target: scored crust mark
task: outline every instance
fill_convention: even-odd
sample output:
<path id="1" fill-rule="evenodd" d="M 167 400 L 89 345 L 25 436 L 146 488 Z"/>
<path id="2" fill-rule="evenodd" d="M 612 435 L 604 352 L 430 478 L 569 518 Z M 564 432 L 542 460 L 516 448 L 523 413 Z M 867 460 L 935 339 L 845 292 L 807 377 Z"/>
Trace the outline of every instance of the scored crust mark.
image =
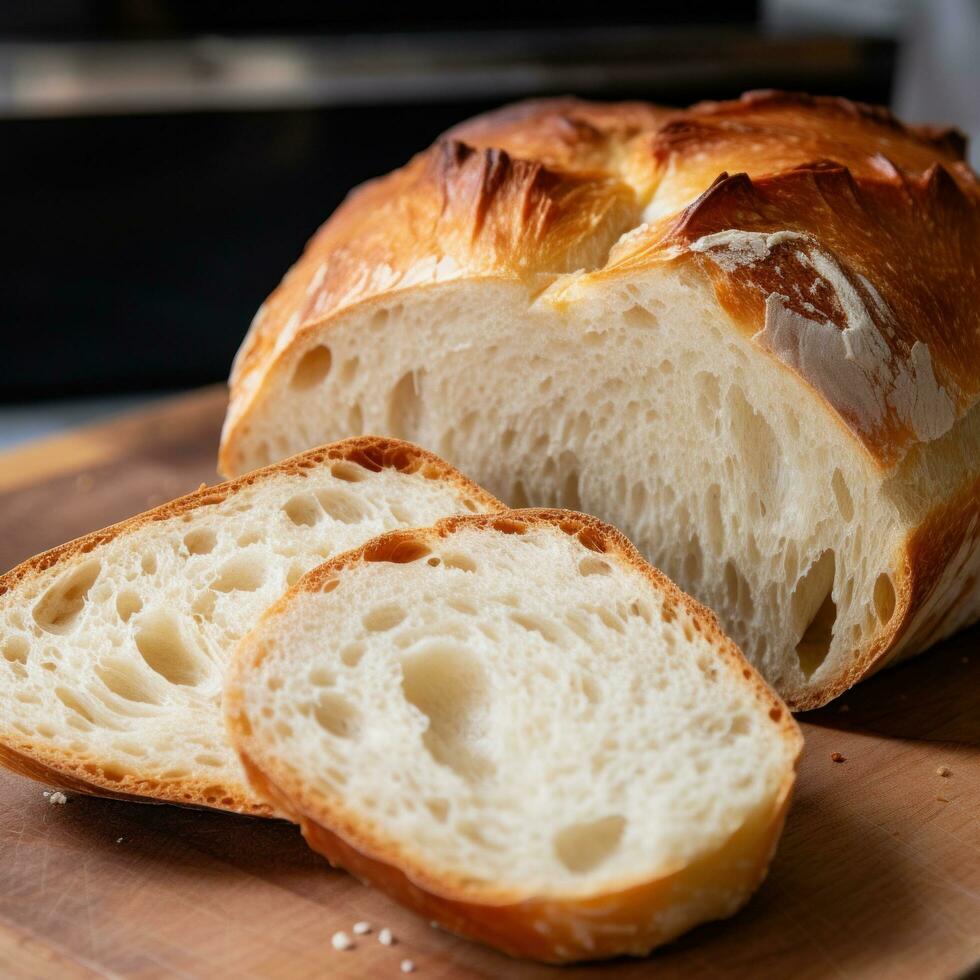
<path id="1" fill-rule="evenodd" d="M 922 174 L 858 179 L 846 168 L 826 160 L 768 177 L 750 179 L 747 174 L 722 175 L 661 234 L 616 257 L 618 269 L 634 269 L 660 255 L 699 259 L 714 282 L 719 301 L 756 342 L 814 386 L 884 469 L 896 464 L 912 445 L 942 436 L 980 396 L 980 384 L 970 366 L 980 354 L 980 340 L 971 326 L 975 314 L 962 299 L 980 290 L 980 257 L 967 243 L 980 239 L 980 210 L 976 196 L 968 195 L 938 163 Z M 960 232 L 940 245 L 917 234 L 924 220 L 930 226 L 956 228 Z M 913 244 L 896 254 L 890 242 L 903 239 Z"/>
<path id="2" fill-rule="evenodd" d="M 688 110 L 694 115 L 723 116 L 740 116 L 761 108 L 815 109 L 829 115 L 878 124 L 906 136 L 914 137 L 949 155 L 952 160 L 964 159 L 965 135 L 957 128 L 927 125 L 908 125 L 902 122 L 885 106 L 866 103 L 835 96 L 826 96 L 767 89 L 746 91 L 739 99 L 727 102 L 708 101 L 696 104 Z"/>

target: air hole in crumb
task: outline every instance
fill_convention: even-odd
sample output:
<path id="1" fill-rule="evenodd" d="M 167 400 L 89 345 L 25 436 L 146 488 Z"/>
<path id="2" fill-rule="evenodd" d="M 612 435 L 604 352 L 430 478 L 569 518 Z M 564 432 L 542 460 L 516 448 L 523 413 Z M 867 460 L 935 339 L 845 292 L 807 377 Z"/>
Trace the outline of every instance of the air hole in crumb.
<path id="1" fill-rule="evenodd" d="M 339 374 L 339 381 L 344 384 L 348 384 L 354 380 L 358 372 L 359 366 L 359 358 L 356 356 L 345 361 L 341 366 Z"/>
<path id="2" fill-rule="evenodd" d="M 316 496 L 325 512 L 332 518 L 346 524 L 353 524 L 362 521 L 367 514 L 367 509 L 364 503 L 355 496 L 341 488 L 330 488 L 317 491 Z"/>
<path id="3" fill-rule="evenodd" d="M 427 808 L 431 814 L 438 822 L 443 823 L 448 819 L 449 807 L 448 801 L 442 798 L 431 798 L 424 801 Z"/>
<path id="4" fill-rule="evenodd" d="M 355 733 L 359 716 L 357 711 L 346 699 L 335 693 L 328 692 L 320 695 L 314 706 L 314 716 L 319 725 L 326 731 L 340 738 L 350 738 Z"/>
<path id="5" fill-rule="evenodd" d="M 284 504 L 282 509 L 290 521 L 296 526 L 314 526 L 321 517 L 321 510 L 314 497 L 310 493 L 305 493 L 294 496 Z"/>
<path id="6" fill-rule="evenodd" d="M 124 622 L 128 622 L 132 615 L 139 612 L 142 608 L 143 604 L 141 599 L 136 593 L 127 590 L 119 593 L 116 598 L 116 609 L 120 619 Z"/>
<path id="7" fill-rule="evenodd" d="M 378 538 L 366 545 L 363 551 L 364 560 L 370 562 L 387 562 L 405 564 L 413 562 L 430 554 L 431 550 L 427 545 L 413 537 L 405 537 L 398 535 L 391 535 Z"/>
<path id="8" fill-rule="evenodd" d="M 107 689 L 125 700 L 140 703 L 157 703 L 157 699 L 148 687 L 144 678 L 140 676 L 138 669 L 132 662 L 121 658 L 108 658 L 93 666 L 94 671 Z"/>
<path id="9" fill-rule="evenodd" d="M 476 780 L 489 774 L 493 768 L 490 762 L 481 755 L 475 744 L 482 736 L 485 719 L 488 684 L 484 669 L 476 657 L 464 648 L 445 642 L 436 642 L 419 652 L 405 657 L 402 661 L 402 687 L 406 699 L 428 719 L 428 726 L 422 737 L 423 743 L 435 761 L 448 767 L 467 780 Z"/>
<path id="10" fill-rule="evenodd" d="M 431 567 L 437 567 L 441 565 L 441 558 L 434 556 L 427 559 L 427 564 Z"/>
<path id="11" fill-rule="evenodd" d="M 837 611 L 832 595 L 836 566 L 834 550 L 827 549 L 796 585 L 791 600 L 792 616 L 797 629 L 802 627 L 801 636 L 796 648 L 800 668 L 806 678 L 810 678 L 825 660 L 831 646 Z"/>
<path id="12" fill-rule="evenodd" d="M 853 500 L 842 473 L 839 468 L 834 470 L 832 481 L 832 487 L 837 502 L 838 508 L 843 519 L 848 522 L 854 517 L 854 509 Z"/>
<path id="13" fill-rule="evenodd" d="M 717 484 L 712 484 L 707 491 L 705 502 L 705 527 L 707 534 L 707 542 L 714 555 L 719 553 L 723 544 L 725 531 L 721 511 L 721 487 Z"/>
<path id="14" fill-rule="evenodd" d="M 347 645 L 341 649 L 340 656 L 343 663 L 348 667 L 355 667 L 360 661 L 366 651 L 365 645 L 359 642 L 355 642 Z"/>
<path id="15" fill-rule="evenodd" d="M 369 475 L 368 471 L 359 465 L 348 460 L 338 460 L 331 465 L 331 473 L 335 478 L 343 481 L 352 483 L 361 482 L 367 479 Z"/>
<path id="16" fill-rule="evenodd" d="M 472 601 L 468 599 L 459 597 L 452 597 L 447 600 L 447 603 L 452 609 L 465 615 L 476 615 L 479 611 L 477 605 Z"/>
<path id="17" fill-rule="evenodd" d="M 516 509 L 524 508 L 529 506 L 529 498 L 525 487 L 522 480 L 516 480 L 509 494 L 507 494 L 507 499 L 512 507 Z"/>
<path id="18" fill-rule="evenodd" d="M 557 833 L 554 839 L 555 854 L 559 861 L 572 873 L 583 874 L 592 871 L 615 853 L 619 846 L 626 824 L 625 818 L 619 815 L 611 815 L 597 820 L 570 825 Z"/>
<path id="19" fill-rule="evenodd" d="M 588 557 L 583 559 L 579 562 L 578 569 L 581 575 L 585 576 L 596 575 L 606 575 L 611 574 L 612 569 L 608 562 L 598 558 L 592 557 Z"/>
<path id="20" fill-rule="evenodd" d="M 214 549 L 217 540 L 215 532 L 208 528 L 199 528 L 189 532 L 183 537 L 184 544 L 190 554 L 198 555 L 210 553 Z"/>
<path id="21" fill-rule="evenodd" d="M 225 593 L 236 591 L 253 592 L 261 586 L 263 579 L 263 571 L 257 558 L 246 555 L 240 555 L 228 561 L 222 568 L 212 586 L 217 591 Z"/>
<path id="22" fill-rule="evenodd" d="M 44 631 L 56 634 L 64 634 L 70 630 L 84 607 L 88 593 L 101 571 L 101 563 L 96 560 L 89 560 L 80 565 L 57 582 L 49 589 L 34 607 L 33 616 L 36 623 Z"/>
<path id="23" fill-rule="evenodd" d="M 625 311 L 622 316 L 625 323 L 631 327 L 643 329 L 649 329 L 657 326 L 659 322 L 658 318 L 643 306 L 635 305 Z"/>
<path id="24" fill-rule="evenodd" d="M 524 535 L 527 530 L 527 525 L 521 521 L 509 518 L 500 518 L 492 522 L 491 527 L 496 530 L 506 534 Z"/>
<path id="25" fill-rule="evenodd" d="M 623 622 L 618 617 L 608 610 L 602 607 L 596 607 L 594 611 L 606 627 L 619 633 L 624 633 L 624 628 Z"/>
<path id="26" fill-rule="evenodd" d="M 320 687 L 329 687 L 334 685 L 336 681 L 336 676 L 333 671 L 321 665 L 311 667 L 309 674 L 309 681 L 312 685 Z"/>
<path id="27" fill-rule="evenodd" d="M 886 573 L 881 573 L 876 580 L 873 592 L 874 605 L 879 622 L 883 625 L 889 622 L 894 612 L 896 603 L 896 595 L 890 576 Z"/>
<path id="28" fill-rule="evenodd" d="M 578 462 L 572 454 L 563 452 L 559 464 L 561 469 L 565 471 L 565 475 L 563 479 L 559 498 L 561 506 L 570 510 L 579 511 L 583 508 L 580 494 L 580 475 L 578 471 Z M 571 457 L 571 464 L 570 464 L 567 457 Z"/>
<path id="29" fill-rule="evenodd" d="M 191 610 L 193 615 L 209 621 L 213 615 L 216 599 L 215 593 L 211 589 L 206 589 L 199 594 L 192 605 Z"/>
<path id="30" fill-rule="evenodd" d="M 145 574 L 152 575 L 156 574 L 158 566 L 156 554 L 152 553 L 147 553 L 142 556 L 141 563 L 141 568 Z"/>
<path id="31" fill-rule="evenodd" d="M 175 685 L 194 686 L 202 681 L 206 673 L 201 657 L 193 652 L 181 632 L 179 624 L 169 613 L 159 611 L 142 616 L 136 636 L 136 645 L 145 662 L 153 670 Z"/>
<path id="32" fill-rule="evenodd" d="M 511 612 L 510 619 L 530 632 L 537 632 L 548 642 L 559 644 L 562 639 L 562 631 L 556 623 L 542 616 L 530 613 Z"/>
<path id="33" fill-rule="evenodd" d="M 477 571 L 477 565 L 474 559 L 467 555 L 462 553 L 448 553 L 443 555 L 443 563 L 446 567 L 451 568 L 459 569 L 466 572 L 473 573 Z"/>
<path id="34" fill-rule="evenodd" d="M 306 352 L 300 359 L 294 371 L 291 382 L 293 387 L 302 390 L 311 388 L 322 383 L 329 374 L 332 363 L 332 354 L 328 347 L 319 345 Z"/>
<path id="35" fill-rule="evenodd" d="M 11 636 L 4 642 L 2 650 L 4 658 L 9 662 L 13 663 L 26 664 L 28 658 L 29 644 L 25 638 L 20 636 Z"/>
<path id="36" fill-rule="evenodd" d="M 747 734 L 751 729 L 751 719 L 746 715 L 735 715 L 732 719 L 730 725 L 730 733 L 737 736 Z"/>
<path id="37" fill-rule="evenodd" d="M 410 439 L 417 438 L 423 402 L 421 396 L 424 373 L 408 372 L 400 378 L 391 391 L 388 409 L 388 432 L 397 438 Z"/>
<path id="38" fill-rule="evenodd" d="M 396 502 L 389 502 L 389 508 L 392 515 L 400 524 L 411 525 L 418 523 L 412 517 L 411 513 L 406 507 Z"/>
<path id="39" fill-rule="evenodd" d="M 401 606 L 395 603 L 391 603 L 376 607 L 363 616 L 362 623 L 366 629 L 372 632 L 384 632 L 392 629 L 405 620 L 407 613 Z"/>
<path id="40" fill-rule="evenodd" d="M 76 693 L 64 687 L 56 687 L 55 694 L 59 701 L 69 709 L 82 717 L 83 719 L 91 724 L 96 724 L 96 720 L 90 710 Z"/>

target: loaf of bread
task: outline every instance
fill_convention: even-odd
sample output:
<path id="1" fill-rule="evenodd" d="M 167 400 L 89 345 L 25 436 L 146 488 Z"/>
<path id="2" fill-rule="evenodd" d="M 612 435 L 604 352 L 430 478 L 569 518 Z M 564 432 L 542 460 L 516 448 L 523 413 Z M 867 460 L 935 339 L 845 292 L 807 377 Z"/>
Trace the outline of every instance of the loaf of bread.
<path id="1" fill-rule="evenodd" d="M 33 558 L 0 578 L 0 762 L 21 773 L 65 788 L 107 796 L 182 803 L 264 814 L 269 808 L 251 793 L 225 734 L 220 705 L 225 667 L 239 638 L 253 626 L 262 611 L 299 577 L 326 558 L 393 528 L 423 524 L 454 513 L 497 511 L 500 503 L 430 453 L 392 439 L 359 438 L 317 449 L 227 484 L 209 487 Z"/>
<path id="2" fill-rule="evenodd" d="M 592 518 L 566 511 L 523 510 L 496 516 L 448 518 L 431 528 L 391 532 L 311 571 L 267 612 L 238 648 L 224 701 L 230 734 L 258 793 L 298 823 L 313 848 L 441 926 L 516 955 L 554 962 L 644 953 L 702 921 L 731 915 L 744 904 L 766 872 L 788 805 L 802 738 L 789 712 L 718 628 L 715 618 L 645 562 L 620 533 Z"/>
<path id="3" fill-rule="evenodd" d="M 677 112 L 639 104 L 601 105 L 562 99 L 516 106 L 464 123 L 397 172 L 359 188 L 321 230 L 258 314 L 235 363 L 221 458 L 224 471 L 234 474 L 330 438 L 372 430 L 412 439 L 440 453 L 513 506 L 560 505 L 593 513 L 622 528 L 650 560 L 712 609 L 750 659 L 795 708 L 818 706 L 883 664 L 922 650 L 980 616 L 980 189 L 955 132 L 902 125 L 884 110 L 836 99 L 762 92 Z"/>

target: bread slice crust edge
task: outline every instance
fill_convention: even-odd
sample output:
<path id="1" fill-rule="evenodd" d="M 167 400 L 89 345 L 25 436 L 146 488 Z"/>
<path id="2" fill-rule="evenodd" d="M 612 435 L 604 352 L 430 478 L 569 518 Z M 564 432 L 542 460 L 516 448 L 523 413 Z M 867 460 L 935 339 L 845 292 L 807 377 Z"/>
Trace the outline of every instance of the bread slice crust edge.
<path id="1" fill-rule="evenodd" d="M 560 963 L 623 955 L 643 955 L 702 921 L 730 916 L 743 906 L 765 876 L 787 814 L 803 743 L 801 732 L 787 707 L 722 631 L 713 614 L 646 561 L 622 533 L 595 518 L 572 511 L 549 509 L 526 509 L 497 514 L 449 517 L 428 528 L 388 532 L 311 570 L 261 617 L 272 618 L 289 604 L 292 595 L 323 590 L 343 569 L 369 561 L 397 561 L 433 540 L 450 537 L 460 527 L 482 527 L 522 534 L 521 527 L 551 525 L 576 538 L 592 551 L 615 555 L 640 572 L 673 605 L 684 609 L 695 627 L 751 687 L 780 729 L 788 762 L 777 792 L 715 850 L 665 874 L 619 882 L 597 894 L 530 897 L 499 886 L 482 885 L 430 872 L 421 861 L 373 833 L 341 800 L 306 790 L 301 780 L 266 755 L 249 722 L 244 695 L 244 674 L 264 657 L 264 651 L 249 649 L 247 636 L 241 643 L 227 675 L 224 708 L 229 735 L 253 787 L 282 814 L 299 824 L 309 844 L 331 862 L 450 931 L 488 944 L 513 956 Z M 675 912 L 658 922 L 659 912 Z"/>
<path id="2" fill-rule="evenodd" d="M 329 461 L 349 460 L 374 471 L 388 468 L 407 473 L 421 472 L 425 478 L 447 482 L 487 511 L 503 511 L 503 504 L 435 454 L 413 444 L 395 438 L 368 435 L 356 437 L 318 447 L 220 484 L 204 487 L 110 526 L 79 537 L 26 560 L 0 576 L 0 598 L 23 582 L 75 558 L 92 553 L 101 546 L 150 523 L 174 518 L 221 502 L 239 490 L 275 476 L 298 474 Z M 212 782 L 183 778 L 168 782 L 125 776 L 121 779 L 109 779 L 97 765 L 83 773 L 63 752 L 41 746 L 17 732 L 0 726 L 0 764 L 18 774 L 65 790 L 119 800 L 223 809 L 241 813 L 272 817 L 274 810 L 266 804 L 256 804 L 246 785 L 228 786 L 223 781 L 218 797 Z"/>

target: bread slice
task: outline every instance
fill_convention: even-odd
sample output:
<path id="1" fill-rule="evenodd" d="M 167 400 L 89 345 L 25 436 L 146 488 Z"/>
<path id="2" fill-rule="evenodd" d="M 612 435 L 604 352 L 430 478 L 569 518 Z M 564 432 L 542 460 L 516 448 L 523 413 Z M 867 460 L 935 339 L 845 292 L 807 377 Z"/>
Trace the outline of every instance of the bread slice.
<path id="1" fill-rule="evenodd" d="M 397 440 L 364 437 L 325 446 L 227 484 L 206 488 L 24 562 L 0 580 L 0 762 L 21 773 L 66 788 L 109 796 L 202 805 L 251 813 L 270 812 L 250 790 L 225 735 L 220 706 L 225 667 L 238 640 L 288 585 L 326 558 L 393 528 L 425 524 L 452 513 L 498 511 L 500 504 L 434 455 Z"/>
<path id="2" fill-rule="evenodd" d="M 567 99 L 510 107 L 462 124 L 400 170 L 357 191 L 326 224 L 258 314 L 235 362 L 222 451 L 222 470 L 233 474 L 341 434 L 385 432 L 429 446 L 513 506 L 563 506 L 592 513 L 622 528 L 645 556 L 711 609 L 751 661 L 795 708 L 817 707 L 881 665 L 920 651 L 980 617 L 980 189 L 954 133 L 904 126 L 884 110 L 834 99 L 767 92 L 675 111 L 632 103 L 606 105 Z"/>
<path id="3" fill-rule="evenodd" d="M 524 510 L 498 516 L 448 518 L 430 529 L 390 532 L 311 571 L 268 611 L 238 649 L 224 701 L 231 735 L 257 791 L 299 823 L 313 848 L 428 918 L 514 955 L 556 962 L 644 953 L 700 922 L 735 913 L 765 875 L 788 805 L 802 739 L 792 716 L 720 630 L 713 616 L 645 562 L 620 533 L 590 517 L 566 511 Z"/>

